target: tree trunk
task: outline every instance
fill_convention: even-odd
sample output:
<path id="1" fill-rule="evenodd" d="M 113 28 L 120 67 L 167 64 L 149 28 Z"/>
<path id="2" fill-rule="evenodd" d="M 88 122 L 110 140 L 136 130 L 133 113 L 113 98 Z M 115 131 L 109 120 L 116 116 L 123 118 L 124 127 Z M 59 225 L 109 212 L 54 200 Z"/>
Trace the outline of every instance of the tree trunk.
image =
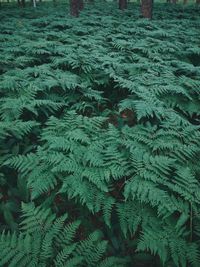
<path id="1" fill-rule="evenodd" d="M 153 0 L 142 0 L 141 3 L 141 12 L 143 17 L 145 18 L 152 19 L 153 4 Z"/>
<path id="2" fill-rule="evenodd" d="M 24 9 L 25 5 L 25 0 L 21 0 L 21 5 Z"/>
<path id="3" fill-rule="evenodd" d="M 199 5 L 200 5 L 200 0 L 196 0 L 196 4 Z"/>
<path id="4" fill-rule="evenodd" d="M 186 3 L 189 1 L 185 0 L 183 2 L 184 4 L 188 4 Z"/>
<path id="5" fill-rule="evenodd" d="M 175 4 L 177 3 L 177 0 L 172 0 L 172 3 Z"/>
<path id="6" fill-rule="evenodd" d="M 79 0 L 70 0 L 70 14 L 75 17 L 78 17 L 79 15 Z"/>
<path id="7" fill-rule="evenodd" d="M 122 10 L 127 9 L 127 0 L 119 0 L 119 9 Z"/>
<path id="8" fill-rule="evenodd" d="M 84 9 L 84 1 L 82 0 L 78 0 L 79 8 L 80 11 Z"/>

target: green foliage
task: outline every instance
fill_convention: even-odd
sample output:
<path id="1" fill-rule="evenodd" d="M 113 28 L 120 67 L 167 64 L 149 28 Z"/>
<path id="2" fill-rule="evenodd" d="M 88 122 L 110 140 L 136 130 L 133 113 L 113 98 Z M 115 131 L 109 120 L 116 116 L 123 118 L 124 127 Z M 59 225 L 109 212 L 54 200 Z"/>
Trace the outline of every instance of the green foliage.
<path id="1" fill-rule="evenodd" d="M 80 225 L 80 221 L 71 222 L 66 224 L 67 214 L 60 217 L 56 218 L 56 214 L 52 213 L 50 209 L 40 207 L 36 207 L 32 204 L 22 204 L 23 219 L 21 223 L 20 231 L 17 233 L 3 232 L 0 238 L 0 246 L 1 250 L 0 263 L 1 267 L 8 263 L 8 267 L 17 266 L 54 266 L 58 267 L 65 266 L 95 266 L 98 264 L 103 267 L 108 267 L 112 263 L 116 263 L 116 266 L 124 266 L 122 260 L 114 257 L 108 257 L 104 259 L 107 248 L 107 241 L 102 240 L 102 233 L 98 231 L 93 232 L 85 239 L 80 241 L 76 241 L 77 231 Z"/>
<path id="2" fill-rule="evenodd" d="M 0 230 L 2 231 L 0 245 L 0 266 L 95 266 L 106 267 L 135 266 L 196 267 L 200 265 L 199 249 L 200 223 L 199 209 L 200 205 L 200 168 L 198 160 L 200 156 L 200 99 L 199 88 L 200 84 L 199 29 L 198 8 L 190 6 L 186 7 L 155 5 L 154 21 L 138 19 L 138 5 L 130 4 L 128 9 L 122 13 L 114 7 L 114 3 L 97 3 L 92 7 L 88 4 L 79 18 L 70 18 L 61 3 L 55 8 L 44 2 L 36 12 L 29 8 L 22 10 L 2 8 L 3 23 L 0 28 L 0 97 L 0 187 Z M 19 212 L 21 205 L 23 215 Z"/>

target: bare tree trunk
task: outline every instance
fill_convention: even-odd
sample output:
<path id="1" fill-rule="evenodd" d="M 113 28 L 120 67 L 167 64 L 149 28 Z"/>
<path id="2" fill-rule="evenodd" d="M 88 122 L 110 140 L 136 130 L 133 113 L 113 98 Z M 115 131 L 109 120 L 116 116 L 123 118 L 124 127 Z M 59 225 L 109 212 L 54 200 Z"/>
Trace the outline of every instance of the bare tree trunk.
<path id="1" fill-rule="evenodd" d="M 21 5 L 24 9 L 25 7 L 25 0 L 21 0 Z"/>
<path id="2" fill-rule="evenodd" d="M 145 18 L 152 19 L 153 4 L 153 0 L 142 0 L 141 3 L 141 12 L 143 17 Z"/>
<path id="3" fill-rule="evenodd" d="M 172 0 L 172 3 L 175 4 L 177 3 L 177 0 Z"/>
<path id="4" fill-rule="evenodd" d="M 79 15 L 79 0 L 70 0 L 70 14 L 75 17 L 78 17 Z"/>
<path id="5" fill-rule="evenodd" d="M 84 9 L 84 1 L 82 0 L 78 0 L 79 4 L 79 9 L 80 11 Z"/>
<path id="6" fill-rule="evenodd" d="M 122 10 L 127 9 L 127 0 L 119 0 L 119 9 Z"/>
<path id="7" fill-rule="evenodd" d="M 184 0 L 183 3 L 186 4 L 187 4 L 188 0 Z"/>
<path id="8" fill-rule="evenodd" d="M 200 5 L 200 0 L 196 0 L 196 4 L 199 5 Z"/>

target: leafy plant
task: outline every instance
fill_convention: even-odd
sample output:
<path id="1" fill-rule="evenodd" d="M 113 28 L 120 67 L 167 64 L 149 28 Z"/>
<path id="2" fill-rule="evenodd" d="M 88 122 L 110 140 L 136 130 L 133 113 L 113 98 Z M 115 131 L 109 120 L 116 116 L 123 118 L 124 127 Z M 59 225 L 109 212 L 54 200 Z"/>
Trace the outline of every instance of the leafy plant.
<path id="1" fill-rule="evenodd" d="M 113 3 L 100 3 L 86 6 L 80 17 L 75 19 L 68 16 L 63 2 L 53 8 L 49 3 L 43 3 L 35 13 L 29 7 L 22 10 L 1 8 L 3 21 L 0 30 L 0 97 L 0 163 L 0 201 L 1 227 L 2 266 L 84 266 L 141 266 L 163 266 L 167 267 L 180 266 L 199 266 L 199 241 L 200 169 L 198 160 L 200 155 L 200 102 L 198 8 L 191 6 L 184 7 L 156 4 L 152 21 L 138 19 L 138 5 L 130 3 L 128 9 L 122 14 Z M 69 222 L 75 221 L 74 236 L 65 247 L 62 242 L 68 237 L 62 235 L 67 230 L 65 213 L 69 214 Z M 78 223 L 81 219 L 83 228 L 84 238 L 78 231 Z M 21 204 L 24 217 L 20 217 L 20 208 Z M 99 231 L 90 234 L 95 228 Z"/>
<path id="2" fill-rule="evenodd" d="M 58 218 L 50 211 L 52 210 L 39 207 L 35 208 L 33 204 L 22 204 L 23 219 L 20 225 L 20 233 L 3 233 L 0 238 L 0 244 L 1 252 L 0 261 L 1 267 L 8 263 L 8 266 L 71 266 L 96 266 L 98 263 L 100 267 L 118 266 L 123 266 L 124 261 L 114 257 L 103 258 L 107 249 L 107 241 L 102 240 L 102 234 L 99 230 L 92 233 L 85 239 L 76 241 L 77 237 L 76 237 L 78 229 L 80 225 L 80 221 L 71 222 L 66 224 L 67 214 L 64 215 Z"/>

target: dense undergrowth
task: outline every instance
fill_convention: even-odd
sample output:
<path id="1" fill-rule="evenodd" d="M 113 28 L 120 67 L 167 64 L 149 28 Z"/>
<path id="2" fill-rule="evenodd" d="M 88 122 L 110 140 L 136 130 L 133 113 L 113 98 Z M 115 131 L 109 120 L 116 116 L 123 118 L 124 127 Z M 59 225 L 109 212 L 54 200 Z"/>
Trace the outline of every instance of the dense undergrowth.
<path id="1" fill-rule="evenodd" d="M 0 229 L 2 233 L 0 241 L 0 266 L 64 266 L 137 267 L 144 266 L 187 267 L 200 266 L 200 212 L 200 167 L 199 163 L 200 151 L 200 26 L 199 9 L 193 6 L 184 7 L 180 5 L 155 4 L 153 22 L 139 18 L 139 6 L 131 3 L 127 11 L 121 12 L 116 8 L 116 4 L 101 3 L 87 6 L 78 19 L 71 18 L 65 4 L 53 6 L 49 3 L 44 3 L 34 10 L 30 7 L 21 10 L 11 6 L 1 8 L 0 41 L 0 166 Z"/>

